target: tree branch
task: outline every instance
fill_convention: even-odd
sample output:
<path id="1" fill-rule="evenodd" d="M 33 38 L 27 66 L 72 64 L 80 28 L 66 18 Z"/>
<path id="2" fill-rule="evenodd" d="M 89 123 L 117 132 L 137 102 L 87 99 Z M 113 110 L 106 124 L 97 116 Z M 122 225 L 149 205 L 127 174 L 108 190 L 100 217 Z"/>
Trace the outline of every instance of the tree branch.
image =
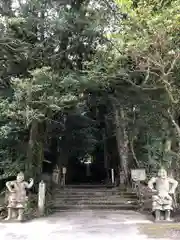
<path id="1" fill-rule="evenodd" d="M 129 143 L 131 152 L 132 152 L 132 155 L 137 167 L 139 168 L 140 166 L 138 160 L 136 156 L 136 154 L 134 150 L 134 139 L 132 138 Z"/>
<path id="2" fill-rule="evenodd" d="M 171 65 L 169 69 L 165 74 L 165 76 L 168 76 L 174 68 L 178 59 L 180 58 L 180 53 L 178 53 L 174 60 L 173 60 Z"/>
<path id="3" fill-rule="evenodd" d="M 178 135 L 180 139 L 180 128 L 178 124 L 176 122 L 174 118 L 172 112 L 171 114 L 170 109 L 167 110 L 169 111 L 167 111 L 172 123 L 175 127 Z"/>

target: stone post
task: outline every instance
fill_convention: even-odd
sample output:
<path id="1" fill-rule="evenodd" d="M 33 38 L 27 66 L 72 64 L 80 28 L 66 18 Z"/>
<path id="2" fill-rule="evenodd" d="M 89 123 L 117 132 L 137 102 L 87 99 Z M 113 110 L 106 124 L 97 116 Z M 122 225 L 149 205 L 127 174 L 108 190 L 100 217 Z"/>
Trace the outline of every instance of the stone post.
<path id="1" fill-rule="evenodd" d="M 56 165 L 56 167 L 53 171 L 52 179 L 55 184 L 59 184 L 60 180 L 60 171 L 58 167 Z"/>
<path id="2" fill-rule="evenodd" d="M 38 199 L 38 210 L 40 215 L 42 216 L 44 214 L 45 206 L 45 199 L 46 189 L 46 185 L 42 179 L 41 182 L 39 184 Z"/>
<path id="3" fill-rule="evenodd" d="M 115 182 L 114 173 L 114 169 L 111 169 L 111 179 L 113 185 Z"/>
<path id="4" fill-rule="evenodd" d="M 60 184 L 64 187 L 66 183 L 66 177 L 67 169 L 68 168 L 64 167 L 62 169 L 62 176 L 63 174 L 62 179 L 62 184 Z"/>

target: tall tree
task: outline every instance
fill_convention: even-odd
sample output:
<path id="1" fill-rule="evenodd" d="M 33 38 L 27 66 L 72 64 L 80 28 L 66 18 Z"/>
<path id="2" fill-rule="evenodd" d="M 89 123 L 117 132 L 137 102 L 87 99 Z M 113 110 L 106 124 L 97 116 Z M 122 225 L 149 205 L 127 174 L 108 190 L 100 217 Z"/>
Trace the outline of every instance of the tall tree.
<path id="1" fill-rule="evenodd" d="M 69 119 L 69 115 L 76 113 L 80 116 L 84 111 L 85 102 L 88 96 L 88 91 L 96 85 L 95 80 L 87 81 L 84 71 L 86 67 L 86 63 L 90 60 L 97 49 L 97 45 L 102 41 L 101 30 L 96 28 L 98 25 L 94 16 L 97 15 L 97 10 L 90 7 L 88 1 L 72 1 L 68 4 L 45 0 L 37 1 L 30 1 L 21 1 L 12 9 L 13 15 L 6 18 L 2 18 L 2 25 L 3 33 L 0 40 L 3 51 L 1 53 L 1 77 L 4 96 L 2 96 L 1 107 L 3 114 L 1 114 L 2 122 L 1 131 L 3 131 L 8 128 L 6 135 L 10 135 L 15 126 L 20 128 L 26 136 L 25 140 L 26 152 L 23 152 L 25 159 L 24 164 L 27 175 L 32 174 L 35 176 L 41 173 L 42 166 L 44 147 L 51 137 L 48 133 L 53 122 L 57 122 L 64 127 L 66 127 L 66 120 Z M 56 142 L 61 143 L 58 139 L 64 136 L 65 132 L 62 129 L 56 138 Z M 2 132 L 2 142 L 4 136 Z"/>

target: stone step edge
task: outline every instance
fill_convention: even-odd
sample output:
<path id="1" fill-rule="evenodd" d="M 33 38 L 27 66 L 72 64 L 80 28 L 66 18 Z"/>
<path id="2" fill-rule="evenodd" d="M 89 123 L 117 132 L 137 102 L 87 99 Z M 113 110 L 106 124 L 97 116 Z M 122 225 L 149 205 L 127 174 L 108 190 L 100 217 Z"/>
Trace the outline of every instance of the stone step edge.
<path id="1" fill-rule="evenodd" d="M 107 205 L 60 205 L 62 206 L 58 205 L 54 205 L 50 208 L 53 210 L 57 211 L 63 209 L 110 209 L 127 210 L 137 210 L 140 208 L 137 206 L 131 205 L 126 206 L 122 205 L 109 205 L 111 206 Z"/>
<path id="2" fill-rule="evenodd" d="M 67 184 L 66 183 L 65 188 L 74 188 L 72 189 L 77 188 L 86 188 L 88 189 L 101 188 L 117 189 L 118 187 L 113 184 Z M 59 187 L 62 187 L 57 185 L 56 184 L 57 189 Z"/>
<path id="3" fill-rule="evenodd" d="M 88 192 L 55 192 L 52 194 L 57 195 L 88 195 L 95 196 L 93 195 L 98 196 L 98 195 L 107 196 L 115 195 L 122 196 L 138 196 L 135 194 L 130 194 L 116 193 L 100 192 L 90 192 L 92 193 Z"/>
<path id="4" fill-rule="evenodd" d="M 92 195 L 84 194 L 79 195 L 73 194 L 55 194 L 52 196 L 57 197 L 70 197 L 79 198 L 83 197 L 87 198 L 91 197 L 92 198 L 109 198 L 113 197 L 124 198 L 137 198 L 137 196 L 129 196 L 125 195 L 127 196 L 119 195 L 94 195 L 96 194 Z"/>
<path id="5" fill-rule="evenodd" d="M 74 200 L 75 201 L 69 200 L 65 201 L 53 201 L 56 203 L 69 203 L 67 202 L 75 204 L 73 203 L 78 203 L 93 204 L 97 203 L 100 204 L 137 204 L 137 202 L 133 201 L 86 201 L 82 200 L 78 201 Z"/>
<path id="6" fill-rule="evenodd" d="M 87 191 L 92 192 L 96 192 L 94 191 L 101 192 L 116 192 L 131 193 L 136 193 L 136 192 L 132 190 L 133 191 L 126 191 L 119 189 L 112 189 L 100 188 L 102 189 L 98 188 L 97 189 L 93 189 L 89 188 L 91 189 L 85 188 L 56 188 L 53 190 L 58 191 L 73 191 L 71 192 L 76 191 L 84 191 L 89 192 Z"/>
<path id="7" fill-rule="evenodd" d="M 55 201 L 91 201 L 106 202 L 139 202 L 138 199 L 122 198 L 111 199 L 105 198 L 85 198 L 81 197 L 83 198 L 51 198 Z"/>
<path id="8" fill-rule="evenodd" d="M 132 189 L 124 189 L 116 187 L 108 188 L 110 187 L 92 187 L 94 188 L 89 187 L 89 188 L 85 186 L 77 187 L 72 187 L 64 186 L 66 187 L 57 186 L 53 188 L 56 190 L 77 190 L 75 189 L 80 190 L 94 191 L 96 190 L 103 191 L 107 190 L 105 191 L 116 191 L 131 192 L 133 191 L 136 192 Z"/>
<path id="9" fill-rule="evenodd" d="M 92 202 L 139 202 L 138 199 L 123 199 L 121 198 L 117 199 L 119 198 L 115 199 L 107 199 L 91 198 L 53 198 L 53 201 L 77 201 Z"/>
<path id="10" fill-rule="evenodd" d="M 138 202 L 138 199 L 111 199 L 113 200 L 109 199 L 94 199 L 78 198 L 79 199 L 75 198 L 54 198 L 53 201 L 74 201 L 72 202 L 77 201 L 92 202 Z"/>
<path id="11" fill-rule="evenodd" d="M 70 195 L 77 196 L 82 196 L 80 195 L 85 196 L 83 195 L 92 196 L 122 196 L 129 197 L 127 196 L 132 197 L 137 197 L 137 195 L 133 194 L 129 194 L 113 193 L 112 194 L 106 193 L 92 193 L 82 192 L 78 193 L 62 192 L 55 192 L 57 193 L 52 194 L 56 196 L 61 195 L 61 196 L 63 195 L 72 196 Z"/>
<path id="12" fill-rule="evenodd" d="M 136 195 L 136 193 L 131 192 L 127 192 L 113 191 L 85 191 L 87 190 L 81 191 L 71 191 L 61 190 L 57 190 L 59 191 L 54 191 L 56 194 L 56 192 L 59 193 L 72 193 L 76 194 L 76 193 L 78 194 L 83 193 L 92 194 L 101 193 L 114 194 L 129 195 Z"/>
<path id="13" fill-rule="evenodd" d="M 119 192 L 130 193 L 134 193 L 137 192 L 132 190 L 130 191 L 126 191 L 119 189 L 108 189 L 104 188 L 103 190 L 103 188 L 99 189 L 100 188 L 94 189 L 80 188 L 71 188 L 73 189 L 69 188 L 54 188 L 54 190 L 60 191 L 58 190 L 71 191 L 91 191 L 89 192 L 98 191 L 102 191 L 115 192 Z"/>

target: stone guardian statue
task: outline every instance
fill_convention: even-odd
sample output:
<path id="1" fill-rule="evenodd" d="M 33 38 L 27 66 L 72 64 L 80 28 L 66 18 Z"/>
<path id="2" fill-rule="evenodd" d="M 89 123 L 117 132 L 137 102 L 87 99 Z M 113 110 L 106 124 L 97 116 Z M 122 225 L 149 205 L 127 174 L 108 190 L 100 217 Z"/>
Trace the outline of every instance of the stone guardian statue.
<path id="1" fill-rule="evenodd" d="M 160 221 L 163 213 L 164 220 L 168 221 L 172 220 L 170 218 L 171 212 L 173 209 L 173 199 L 172 197 L 174 194 L 178 184 L 178 182 L 172 178 L 170 178 L 167 176 L 167 172 L 165 169 L 161 168 L 158 172 L 158 176 L 156 177 L 152 177 L 148 183 L 148 187 L 156 194 L 152 196 L 152 211 L 154 212 L 155 216 L 155 221 Z"/>
<path id="2" fill-rule="evenodd" d="M 8 211 L 8 215 L 6 219 L 4 220 L 10 220 L 15 218 L 19 221 L 22 221 L 23 219 L 24 209 L 27 201 L 26 190 L 32 188 L 32 187 L 34 183 L 33 179 L 30 179 L 29 182 L 24 181 L 24 176 L 23 172 L 20 172 L 17 176 L 16 180 L 14 181 L 10 181 L 6 183 L 6 187 L 7 187 L 9 193 L 8 198 L 8 207 L 7 205 Z"/>

